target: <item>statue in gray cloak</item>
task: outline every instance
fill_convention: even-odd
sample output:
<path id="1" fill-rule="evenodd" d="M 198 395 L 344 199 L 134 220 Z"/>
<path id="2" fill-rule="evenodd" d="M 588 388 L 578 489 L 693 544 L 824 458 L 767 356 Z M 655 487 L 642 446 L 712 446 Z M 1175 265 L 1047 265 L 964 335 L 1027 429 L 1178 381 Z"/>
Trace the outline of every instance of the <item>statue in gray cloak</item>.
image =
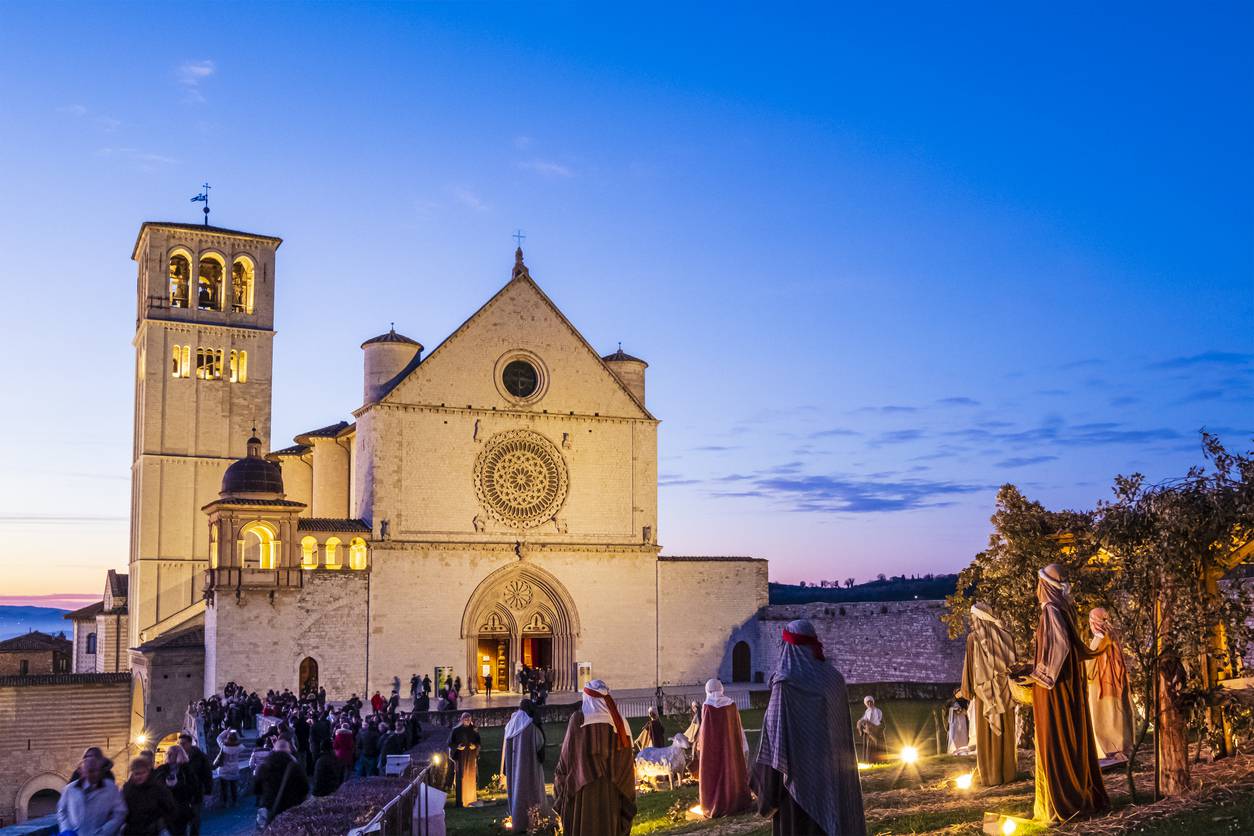
<path id="1" fill-rule="evenodd" d="M 505 778 L 513 832 L 526 833 L 534 807 L 541 817 L 552 818 L 553 812 L 545 791 L 544 760 L 546 742 L 542 726 L 538 721 L 537 710 L 531 700 L 524 698 L 505 728 L 501 772 Z"/>

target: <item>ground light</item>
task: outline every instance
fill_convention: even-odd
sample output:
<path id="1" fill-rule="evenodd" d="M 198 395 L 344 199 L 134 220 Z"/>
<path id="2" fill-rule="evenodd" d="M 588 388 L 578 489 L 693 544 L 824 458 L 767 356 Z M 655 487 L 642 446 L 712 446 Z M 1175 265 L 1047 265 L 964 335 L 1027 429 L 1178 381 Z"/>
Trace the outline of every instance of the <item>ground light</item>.
<path id="1" fill-rule="evenodd" d="M 982 833 L 988 836 L 1013 836 L 1024 831 L 1025 827 L 1030 824 L 1030 820 L 1002 814 L 985 812 L 983 822 Z"/>
<path id="2" fill-rule="evenodd" d="M 703 820 L 705 816 L 703 809 L 699 803 L 686 810 L 685 818 L 690 821 Z"/>
<path id="3" fill-rule="evenodd" d="M 868 770 L 872 768 L 872 764 L 864 762 L 858 762 L 856 767 L 860 770 Z"/>
<path id="4" fill-rule="evenodd" d="M 919 755 L 917 748 L 913 746 L 905 746 L 901 751 L 900 756 L 900 760 L 907 765 L 916 763 L 918 761 Z"/>
<path id="5" fill-rule="evenodd" d="M 960 790 L 968 790 L 972 787 L 974 775 L 974 772 L 969 772 L 957 776 L 954 780 L 955 787 Z"/>

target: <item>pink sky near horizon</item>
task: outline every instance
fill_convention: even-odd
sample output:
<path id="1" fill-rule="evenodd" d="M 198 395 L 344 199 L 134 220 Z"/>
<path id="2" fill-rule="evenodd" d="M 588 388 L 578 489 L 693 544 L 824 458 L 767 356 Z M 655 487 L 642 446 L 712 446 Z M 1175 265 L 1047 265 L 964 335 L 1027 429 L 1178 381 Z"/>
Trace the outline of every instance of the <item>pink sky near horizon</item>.
<path id="1" fill-rule="evenodd" d="M 80 608 L 101 599 L 101 593 L 52 593 L 37 595 L 0 595 L 0 606 L 23 606 L 46 607 L 71 610 Z"/>

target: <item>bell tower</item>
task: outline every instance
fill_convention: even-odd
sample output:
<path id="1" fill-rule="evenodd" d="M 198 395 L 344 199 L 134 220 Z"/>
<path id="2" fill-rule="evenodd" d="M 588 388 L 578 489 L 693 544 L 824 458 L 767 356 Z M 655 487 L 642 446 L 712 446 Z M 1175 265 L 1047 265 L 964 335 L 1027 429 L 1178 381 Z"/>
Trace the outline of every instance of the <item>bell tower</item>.
<path id="1" fill-rule="evenodd" d="M 276 253 L 280 238 L 193 224 L 146 222 L 141 226 L 132 256 L 137 265 L 136 369 L 130 551 L 130 647 L 157 637 L 200 610 L 202 577 L 209 564 L 209 528 L 201 508 L 217 498 L 225 468 L 247 454 L 245 441 L 254 433 L 268 444 L 271 414 L 271 381 Z"/>

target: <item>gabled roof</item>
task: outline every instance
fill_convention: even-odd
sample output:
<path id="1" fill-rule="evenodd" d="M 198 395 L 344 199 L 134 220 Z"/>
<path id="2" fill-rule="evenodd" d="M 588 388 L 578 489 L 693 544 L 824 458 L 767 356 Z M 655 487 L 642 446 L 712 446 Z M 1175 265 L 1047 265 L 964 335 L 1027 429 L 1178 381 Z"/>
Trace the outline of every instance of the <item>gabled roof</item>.
<path id="1" fill-rule="evenodd" d="M 73 643 L 68 639 L 50 635 L 39 631 L 33 631 L 28 633 L 0 642 L 0 652 L 30 652 L 53 651 L 69 651 Z"/>
<path id="2" fill-rule="evenodd" d="M 199 624 L 191 627 L 166 633 L 139 646 L 137 650 L 145 652 L 161 649 L 172 649 L 203 648 L 205 643 L 205 631 L 203 625 Z"/>
<path id="3" fill-rule="evenodd" d="M 87 620 L 94 620 L 96 616 L 102 612 L 104 608 L 103 601 L 98 601 L 81 608 L 65 614 L 63 618 L 74 621 Z"/>
<path id="4" fill-rule="evenodd" d="M 128 596 L 129 579 L 128 575 L 123 573 L 119 573 L 114 570 L 108 570 L 107 575 L 107 582 L 109 591 L 112 596 L 116 598 L 124 598 Z"/>
<path id="5" fill-rule="evenodd" d="M 393 379 L 379 395 L 378 402 L 382 402 L 419 368 L 428 364 L 447 346 L 463 333 L 515 284 L 524 283 L 531 287 L 541 300 L 600 364 L 608 377 L 648 419 L 655 420 L 653 416 L 634 394 L 605 363 L 603 359 L 582 334 L 531 277 L 524 262 L 521 247 L 516 252 L 516 261 L 511 279 L 452 333 L 448 336 L 420 363 L 412 362 Z"/>
<path id="6" fill-rule="evenodd" d="M 307 517 L 298 519 L 298 531 L 368 533 L 371 531 L 370 525 L 361 519 L 322 518 Z"/>
<path id="7" fill-rule="evenodd" d="M 140 242 L 149 228 L 158 228 L 211 233 L 213 234 L 270 241 L 275 243 L 276 249 L 282 243 L 282 239 L 277 237 L 200 224 L 176 222 L 163 222 L 150 221 L 142 223 L 133 249 L 132 260 L 137 256 Z"/>

